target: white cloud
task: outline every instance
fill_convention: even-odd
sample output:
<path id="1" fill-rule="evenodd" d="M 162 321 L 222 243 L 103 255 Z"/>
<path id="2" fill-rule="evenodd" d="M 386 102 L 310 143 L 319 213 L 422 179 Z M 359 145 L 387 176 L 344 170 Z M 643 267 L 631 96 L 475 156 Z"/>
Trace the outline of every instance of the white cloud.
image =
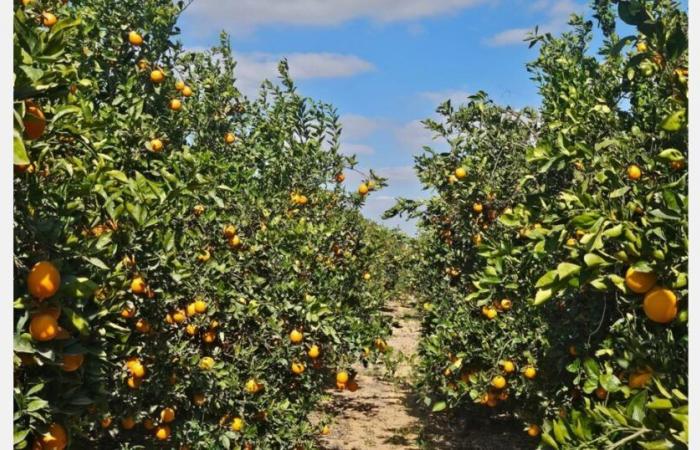
<path id="1" fill-rule="evenodd" d="M 383 23 L 409 21 L 453 13 L 485 2 L 485 0 L 312 0 L 240 0 L 232 1 L 210 0 L 197 0 L 191 4 L 185 12 L 184 18 L 198 22 L 208 30 L 227 29 L 234 33 L 248 33 L 261 26 L 273 24 L 287 24 L 299 26 L 326 26 L 335 25 L 351 20 L 364 18 Z"/>
<path id="2" fill-rule="evenodd" d="M 537 11 L 546 11 L 547 18 L 544 23 L 539 24 L 539 33 L 558 33 L 563 31 L 566 27 L 569 18 L 572 13 L 579 13 L 583 11 L 584 6 L 576 3 L 572 0 L 536 0 L 529 9 Z M 486 43 L 491 46 L 503 46 L 517 44 L 524 44 L 524 40 L 527 34 L 534 30 L 535 25 L 529 28 L 513 28 L 502 31 L 486 39 Z"/>
<path id="3" fill-rule="evenodd" d="M 371 146 L 363 144 L 345 143 L 341 143 L 341 153 L 345 155 L 371 155 L 375 153 L 374 149 Z"/>
<path id="4" fill-rule="evenodd" d="M 289 66 L 290 75 L 295 80 L 300 80 L 316 78 L 334 78 L 347 77 L 374 70 L 373 64 L 354 55 L 350 55 L 331 53 L 291 53 L 286 56 Z M 275 80 L 278 76 L 278 63 L 286 55 L 281 55 L 258 52 L 252 53 L 235 53 L 233 57 L 237 60 L 236 74 L 239 89 L 249 95 L 254 94 L 262 81 L 266 79 Z"/>
<path id="5" fill-rule="evenodd" d="M 378 176 L 387 178 L 390 185 L 395 185 L 401 183 L 418 184 L 419 182 L 413 167 L 411 166 L 396 166 L 394 167 L 387 167 L 376 169 L 375 171 Z"/>
<path id="6" fill-rule="evenodd" d="M 379 129 L 382 121 L 377 119 L 355 114 L 350 114 L 341 116 L 341 122 L 343 127 L 342 136 L 344 139 L 353 140 L 357 140 L 367 138 Z"/>
<path id="7" fill-rule="evenodd" d="M 472 93 L 459 89 L 446 89 L 448 90 L 436 91 L 429 91 L 420 93 L 419 96 L 429 102 L 433 105 L 436 106 L 448 100 L 451 100 L 453 105 L 457 105 L 465 103 L 467 101 L 467 97 L 472 94 Z"/>
<path id="8" fill-rule="evenodd" d="M 418 119 L 399 126 L 394 129 L 394 134 L 397 141 L 401 144 L 403 148 L 412 153 L 415 153 L 422 150 L 422 146 L 433 146 L 437 141 L 433 139 L 433 132 L 425 128 L 425 127 Z"/>

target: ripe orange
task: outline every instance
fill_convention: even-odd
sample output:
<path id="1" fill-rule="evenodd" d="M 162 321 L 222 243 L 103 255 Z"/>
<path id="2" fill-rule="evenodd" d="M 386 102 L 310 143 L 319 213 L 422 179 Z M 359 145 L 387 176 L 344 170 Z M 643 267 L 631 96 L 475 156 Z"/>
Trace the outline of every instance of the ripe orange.
<path id="1" fill-rule="evenodd" d="M 602 387 L 598 387 L 595 391 L 595 396 L 600 400 L 604 400 L 607 398 L 608 392 L 607 390 Z"/>
<path id="2" fill-rule="evenodd" d="M 175 418 L 175 410 L 171 407 L 166 407 L 161 410 L 160 417 L 160 419 L 162 423 L 168 423 L 172 422 Z"/>
<path id="3" fill-rule="evenodd" d="M 539 426 L 535 424 L 532 424 L 528 426 L 527 432 L 530 437 L 536 437 L 540 435 L 541 431 Z"/>
<path id="4" fill-rule="evenodd" d="M 42 21 L 43 25 L 47 27 L 51 27 L 57 23 L 57 17 L 53 14 L 49 12 L 43 12 L 42 15 Z"/>
<path id="5" fill-rule="evenodd" d="M 200 204 L 193 206 L 193 213 L 197 216 L 199 216 L 204 213 L 205 209 L 205 206 Z"/>
<path id="6" fill-rule="evenodd" d="M 197 333 L 198 329 L 198 328 L 196 325 L 192 324 L 188 324 L 186 328 L 186 332 L 188 335 L 193 336 Z"/>
<path id="7" fill-rule="evenodd" d="M 139 295 L 145 293 L 147 286 L 147 285 L 143 277 L 137 275 L 132 279 L 131 284 L 131 290 L 133 294 Z"/>
<path id="8" fill-rule="evenodd" d="M 641 370 L 643 371 L 638 371 L 630 375 L 628 382 L 628 387 L 635 389 L 639 389 L 644 388 L 651 379 L 654 373 L 650 370 Z"/>
<path id="9" fill-rule="evenodd" d="M 467 175 L 467 172 L 465 168 L 461 167 L 460 167 L 455 170 L 454 175 L 458 180 L 464 179 Z"/>
<path id="10" fill-rule="evenodd" d="M 213 368 L 215 363 L 215 362 L 212 357 L 205 356 L 200 360 L 199 365 L 200 369 L 205 370 L 209 370 Z"/>
<path id="11" fill-rule="evenodd" d="M 225 134 L 224 139 L 226 144 L 231 144 L 235 141 L 235 137 L 233 133 L 229 132 Z"/>
<path id="12" fill-rule="evenodd" d="M 111 423 L 112 423 L 112 419 L 110 416 L 106 416 L 100 420 L 100 426 L 105 429 L 109 427 L 110 427 Z"/>
<path id="13" fill-rule="evenodd" d="M 344 182 L 345 179 L 345 175 L 341 172 L 337 174 L 336 173 L 335 178 L 336 182 L 340 183 Z"/>
<path id="14" fill-rule="evenodd" d="M 134 317 L 135 313 L 136 313 L 136 309 L 133 305 L 129 303 L 122 309 L 120 313 L 121 317 L 126 318 L 126 319 Z"/>
<path id="15" fill-rule="evenodd" d="M 72 372 L 76 370 L 81 367 L 84 361 L 84 354 L 63 354 L 63 360 L 62 369 L 67 372 Z"/>
<path id="16" fill-rule="evenodd" d="M 186 308 L 186 312 L 188 317 L 194 316 L 196 313 L 196 307 L 194 302 L 192 302 L 188 304 Z"/>
<path id="17" fill-rule="evenodd" d="M 472 237 L 472 241 L 475 246 L 479 246 L 481 244 L 482 240 L 482 236 L 480 234 L 476 234 Z"/>
<path id="18" fill-rule="evenodd" d="M 192 94 L 193 93 L 191 88 L 189 86 L 185 86 L 182 90 L 182 95 L 185 97 L 190 97 Z"/>
<path id="19" fill-rule="evenodd" d="M 155 138 L 150 141 L 150 146 L 152 151 L 155 152 L 160 152 L 163 148 L 163 142 L 159 139 Z"/>
<path id="20" fill-rule="evenodd" d="M 472 209 L 474 213 L 479 214 L 483 211 L 483 205 L 480 203 L 477 202 L 473 204 Z"/>
<path id="21" fill-rule="evenodd" d="M 490 320 L 494 319 L 497 315 L 497 310 L 492 306 L 486 305 L 484 306 L 483 306 L 481 311 L 483 316 Z"/>
<path id="22" fill-rule="evenodd" d="M 61 277 L 57 268 L 50 261 L 42 261 L 35 264 L 32 268 L 27 279 L 27 286 L 30 294 L 41 301 L 54 295 L 59 289 L 61 281 Z"/>
<path id="23" fill-rule="evenodd" d="M 515 370 L 515 366 L 513 362 L 508 360 L 507 360 L 502 363 L 503 371 L 506 373 L 513 373 Z"/>
<path id="24" fill-rule="evenodd" d="M 237 230 L 235 226 L 230 224 L 224 227 L 223 233 L 225 237 L 229 239 L 233 237 L 237 234 Z"/>
<path id="25" fill-rule="evenodd" d="M 201 300 L 196 300 L 194 304 L 195 306 L 195 311 L 200 314 L 206 312 L 207 308 L 207 303 L 203 300 L 199 299 Z"/>
<path id="26" fill-rule="evenodd" d="M 637 43 L 636 47 L 638 52 L 643 53 L 647 51 L 648 49 L 646 42 L 642 41 L 641 41 Z"/>
<path id="27" fill-rule="evenodd" d="M 656 274 L 652 272 L 642 272 L 636 271 L 631 267 L 629 267 L 625 276 L 625 283 L 628 288 L 635 293 L 642 294 L 648 292 L 655 284 L 657 280 Z"/>
<path id="28" fill-rule="evenodd" d="M 23 122 L 25 135 L 28 139 L 33 140 L 37 139 L 43 135 L 46 125 L 45 117 L 41 108 L 32 102 L 28 101 L 26 103 L 26 113 Z"/>
<path id="29" fill-rule="evenodd" d="M 214 342 L 216 338 L 216 333 L 212 330 L 206 330 L 208 331 L 204 332 L 202 338 L 205 343 L 209 344 Z"/>
<path id="30" fill-rule="evenodd" d="M 312 359 L 317 359 L 320 354 L 320 350 L 318 346 L 316 345 L 312 345 L 309 349 L 307 355 Z"/>
<path id="31" fill-rule="evenodd" d="M 498 389 L 503 389 L 506 385 L 507 384 L 505 378 L 502 376 L 498 375 L 494 377 L 493 377 L 491 381 L 491 384 L 493 388 Z"/>
<path id="32" fill-rule="evenodd" d="M 576 347 L 577 346 L 571 345 L 568 347 L 568 351 L 571 356 L 576 356 L 578 355 L 578 351 Z"/>
<path id="33" fill-rule="evenodd" d="M 135 427 L 135 422 L 132 416 L 125 416 L 121 421 L 121 426 L 126 430 L 130 430 Z"/>
<path id="34" fill-rule="evenodd" d="M 657 286 L 647 293 L 644 298 L 643 308 L 645 313 L 649 319 L 655 322 L 663 324 L 669 323 L 675 319 L 678 311 L 677 306 L 677 296 L 670 290 Z"/>
<path id="35" fill-rule="evenodd" d="M 184 81 L 180 80 L 177 80 L 175 83 L 175 88 L 177 91 L 181 91 L 184 89 L 185 85 Z"/>
<path id="36" fill-rule="evenodd" d="M 510 310 L 512 307 L 512 301 L 508 299 L 503 299 L 502 301 L 501 299 L 500 305 L 503 310 Z"/>
<path id="37" fill-rule="evenodd" d="M 147 418 L 143 420 L 143 426 L 145 429 L 150 431 L 151 430 L 154 428 L 155 428 L 155 424 L 153 420 L 151 418 Z"/>
<path id="38" fill-rule="evenodd" d="M 263 384 L 258 382 L 254 379 L 251 378 L 246 382 L 245 386 L 245 390 L 249 393 L 254 394 L 258 392 L 263 389 Z"/>
<path id="39" fill-rule="evenodd" d="M 133 389 L 137 389 L 140 387 L 142 380 L 141 378 L 137 378 L 133 376 L 132 376 L 127 379 L 127 384 L 129 388 Z"/>
<path id="40" fill-rule="evenodd" d="M 361 183 L 358 189 L 358 193 L 362 196 L 368 195 L 369 189 L 366 183 Z"/>
<path id="41" fill-rule="evenodd" d="M 236 236 L 231 237 L 228 242 L 229 247 L 233 249 L 239 248 L 241 246 L 242 242 L 239 236 L 235 235 Z"/>
<path id="42" fill-rule="evenodd" d="M 155 433 L 155 437 L 159 440 L 167 440 L 169 437 L 171 433 L 171 428 L 167 425 L 159 425 L 156 429 L 154 435 Z"/>
<path id="43" fill-rule="evenodd" d="M 293 362 L 291 365 L 291 370 L 295 375 L 299 375 L 303 373 L 305 369 L 304 365 L 301 363 L 297 362 Z"/>
<path id="44" fill-rule="evenodd" d="M 171 109 L 173 111 L 178 111 L 181 109 L 182 105 L 181 101 L 178 99 L 172 99 L 169 101 L 168 108 Z"/>
<path id="45" fill-rule="evenodd" d="M 135 324 L 135 328 L 138 332 L 143 333 L 149 333 L 151 329 L 151 327 L 149 323 L 146 319 L 140 318 L 139 318 Z"/>
<path id="46" fill-rule="evenodd" d="M 57 423 L 52 423 L 48 428 L 48 430 L 39 437 L 38 441 L 42 450 L 63 450 L 67 444 L 67 434 L 65 428 L 61 425 Z"/>
<path id="47" fill-rule="evenodd" d="M 635 181 L 639 180 L 641 178 L 642 172 L 638 165 L 633 164 L 627 167 L 627 175 L 630 180 Z"/>
<path id="48" fill-rule="evenodd" d="M 324 425 L 320 433 L 325 436 L 330 434 L 330 427 L 328 425 Z"/>
<path id="49" fill-rule="evenodd" d="M 197 255 L 197 260 L 202 263 L 205 263 L 210 259 L 211 255 L 209 251 L 210 250 L 205 249 L 202 254 Z"/>
<path id="50" fill-rule="evenodd" d="M 53 340 L 56 336 L 58 334 L 59 328 L 57 321 L 50 313 L 41 313 L 34 316 L 31 320 L 29 330 L 31 335 L 34 340 L 42 342 Z"/>
<path id="51" fill-rule="evenodd" d="M 193 403 L 197 406 L 202 406 L 206 401 L 205 395 L 202 393 L 197 393 L 193 395 Z"/>
<path id="52" fill-rule="evenodd" d="M 142 363 L 138 359 L 134 359 L 127 362 L 127 368 L 134 378 L 144 378 L 146 370 Z"/>
<path id="53" fill-rule="evenodd" d="M 154 83 L 158 84 L 163 82 L 165 78 L 165 75 L 163 71 L 159 69 L 156 69 L 150 72 L 150 80 Z"/>
<path id="54" fill-rule="evenodd" d="M 242 418 L 237 417 L 232 420 L 231 425 L 231 429 L 236 432 L 240 432 L 243 428 L 244 426 L 244 422 Z"/>
<path id="55" fill-rule="evenodd" d="M 128 35 L 128 39 L 131 44 L 135 46 L 139 46 L 143 44 L 143 40 L 142 36 L 138 33 L 134 31 L 130 31 Z"/>
<path id="56" fill-rule="evenodd" d="M 526 378 L 531 380 L 535 378 L 537 374 L 537 372 L 535 368 L 531 366 L 528 366 L 524 369 L 523 374 Z"/>
<path id="57" fill-rule="evenodd" d="M 303 338 L 303 333 L 297 329 L 293 329 L 290 333 L 289 337 L 291 342 L 294 344 L 298 344 L 302 342 Z"/>
<path id="58" fill-rule="evenodd" d="M 349 377 L 348 373 L 344 371 L 341 371 L 337 373 L 336 377 L 336 381 L 340 383 L 347 383 L 349 379 Z"/>
<path id="59" fill-rule="evenodd" d="M 338 382 L 336 382 L 336 388 L 341 391 L 345 390 L 346 388 L 346 383 Z"/>
<path id="60" fill-rule="evenodd" d="M 176 323 L 183 323 L 186 319 L 186 313 L 183 309 L 179 309 L 172 313 L 172 320 Z"/>
<path id="61" fill-rule="evenodd" d="M 371 274 L 369 272 L 365 272 L 363 275 L 363 279 L 366 281 L 369 281 L 371 278 Z"/>

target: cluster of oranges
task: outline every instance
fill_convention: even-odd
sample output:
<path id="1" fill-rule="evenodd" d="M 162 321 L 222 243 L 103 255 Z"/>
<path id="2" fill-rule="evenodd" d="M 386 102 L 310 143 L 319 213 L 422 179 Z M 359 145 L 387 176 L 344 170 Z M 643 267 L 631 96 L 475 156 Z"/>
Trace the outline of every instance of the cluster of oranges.
<path id="1" fill-rule="evenodd" d="M 652 272 L 643 272 L 630 267 L 625 274 L 625 283 L 628 289 L 637 294 L 644 294 L 643 309 L 647 317 L 654 322 L 662 324 L 667 324 L 673 321 L 676 317 L 678 313 L 677 298 L 674 292 L 657 284 L 657 275 Z"/>
<path id="2" fill-rule="evenodd" d="M 489 305 L 484 305 L 481 309 L 481 314 L 486 318 L 490 320 L 495 319 L 500 311 L 501 312 L 508 311 L 512 309 L 512 301 L 509 299 L 502 299 L 496 301 Z"/>

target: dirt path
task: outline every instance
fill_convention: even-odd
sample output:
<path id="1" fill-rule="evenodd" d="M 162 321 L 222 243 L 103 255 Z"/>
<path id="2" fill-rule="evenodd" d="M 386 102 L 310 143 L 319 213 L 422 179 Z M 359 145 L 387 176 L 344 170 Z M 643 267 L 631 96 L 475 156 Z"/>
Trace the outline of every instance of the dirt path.
<path id="1" fill-rule="evenodd" d="M 359 388 L 356 392 L 333 392 L 331 401 L 326 409 L 337 414 L 329 435 L 321 438 L 320 443 L 325 450 L 486 450 L 516 450 L 533 448 L 517 425 L 506 419 L 483 417 L 459 417 L 448 415 L 432 416 L 418 404 L 411 387 L 412 365 L 416 357 L 416 349 L 420 332 L 420 324 L 415 315 L 415 310 L 398 302 L 390 302 L 386 312 L 394 318 L 393 336 L 387 342 L 392 349 L 388 359 L 390 368 L 394 369 L 393 377 L 385 376 L 387 368 L 355 366 Z"/>

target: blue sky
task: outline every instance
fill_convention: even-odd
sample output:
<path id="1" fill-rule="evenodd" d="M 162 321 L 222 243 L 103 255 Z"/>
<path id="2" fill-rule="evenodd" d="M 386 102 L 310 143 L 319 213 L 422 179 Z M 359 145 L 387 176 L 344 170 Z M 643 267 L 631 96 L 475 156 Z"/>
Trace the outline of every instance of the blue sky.
<path id="1" fill-rule="evenodd" d="M 538 24 L 542 30 L 558 33 L 564 30 L 570 13 L 587 11 L 585 1 L 562 0 L 349 0 L 195 0 L 180 18 L 183 44 L 189 48 L 205 48 L 215 44 L 222 29 L 230 33 L 238 67 L 238 87 L 252 97 L 262 79 L 276 77 L 276 62 L 284 56 L 288 57 L 291 72 L 303 94 L 336 105 L 344 123 L 343 150 L 358 155 L 360 170 L 371 168 L 389 179 L 390 187 L 370 195 L 364 213 L 375 220 L 400 196 L 414 198 L 425 196 L 412 170 L 413 157 L 424 145 L 436 145 L 419 121 L 434 116 L 435 107 L 447 98 L 462 101 L 471 93 L 484 89 L 498 102 L 518 107 L 538 104 L 536 87 L 529 79 L 524 64 L 536 57 L 536 48 L 529 49 L 521 38 Z M 386 224 L 400 227 L 410 233 L 414 231 L 414 224 L 395 218 Z M 347 187 L 354 189 L 359 182 L 359 176 L 348 172 Z"/>

